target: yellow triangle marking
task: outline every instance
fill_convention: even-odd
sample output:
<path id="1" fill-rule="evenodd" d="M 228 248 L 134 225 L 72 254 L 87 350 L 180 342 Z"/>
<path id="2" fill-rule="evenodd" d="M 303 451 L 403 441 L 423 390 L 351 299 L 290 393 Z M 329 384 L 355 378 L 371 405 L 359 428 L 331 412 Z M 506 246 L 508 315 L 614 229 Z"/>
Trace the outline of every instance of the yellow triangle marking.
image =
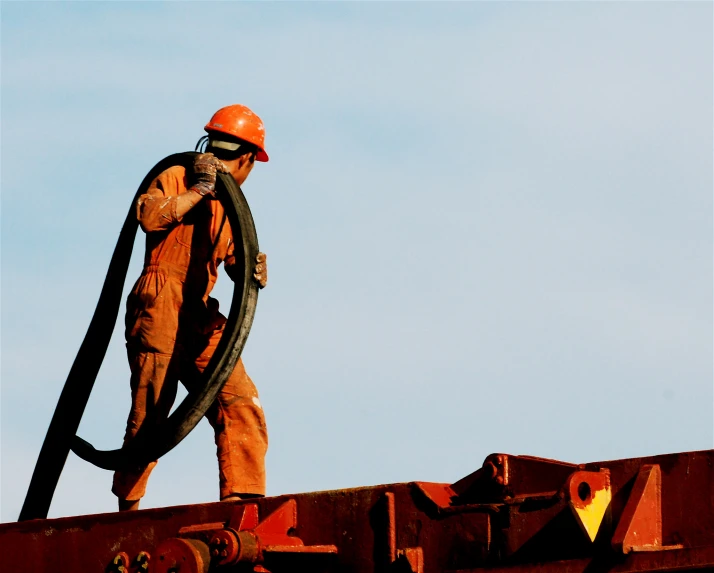
<path id="1" fill-rule="evenodd" d="M 603 489 L 594 491 L 591 501 L 584 507 L 577 507 L 570 501 L 571 508 L 574 512 L 581 526 L 592 542 L 595 540 L 600 527 L 612 499 L 611 490 L 609 485 Z"/>

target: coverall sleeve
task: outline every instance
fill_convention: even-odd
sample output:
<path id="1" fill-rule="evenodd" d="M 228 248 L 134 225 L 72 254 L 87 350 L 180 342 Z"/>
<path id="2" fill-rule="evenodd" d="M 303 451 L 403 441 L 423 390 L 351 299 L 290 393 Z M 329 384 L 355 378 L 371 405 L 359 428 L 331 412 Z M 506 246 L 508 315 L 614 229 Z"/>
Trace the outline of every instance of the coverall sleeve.
<path id="1" fill-rule="evenodd" d="M 186 191 L 185 171 L 181 166 L 170 168 L 159 175 L 151 184 L 146 193 L 140 196 L 136 203 L 137 217 L 142 229 L 146 232 L 165 230 L 170 228 L 182 220 L 177 213 L 177 197 Z"/>

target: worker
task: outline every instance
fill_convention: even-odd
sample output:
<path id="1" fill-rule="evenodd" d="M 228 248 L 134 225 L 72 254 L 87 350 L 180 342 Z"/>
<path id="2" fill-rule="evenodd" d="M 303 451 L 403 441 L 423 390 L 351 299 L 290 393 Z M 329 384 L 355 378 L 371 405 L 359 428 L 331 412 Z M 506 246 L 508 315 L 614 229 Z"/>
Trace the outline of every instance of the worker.
<path id="1" fill-rule="evenodd" d="M 192 170 L 176 165 L 161 173 L 136 202 L 137 219 L 146 234 L 146 250 L 143 271 L 127 298 L 126 343 L 131 373 L 131 406 L 124 442 L 130 440 L 140 431 L 150 431 L 167 418 L 175 398 L 178 380 L 190 391 L 196 387 L 221 337 L 226 319 L 219 311 L 218 301 L 209 296 L 217 278 L 218 268 L 222 262 L 227 273 L 234 281 L 243 281 L 244 260 L 241 253 L 236 254 L 232 231 L 221 203 L 216 198 L 217 171 L 229 173 L 239 186 L 245 182 L 256 161 L 267 162 L 263 121 L 244 105 L 231 105 L 216 112 L 205 127 L 207 134 L 206 153 L 197 154 Z M 265 494 L 265 458 L 268 442 L 264 415 L 256 389 L 240 360 L 206 415 L 214 430 L 219 470 L 220 500 L 255 498 Z M 114 473 L 112 492 L 117 496 L 120 510 L 136 510 L 145 492 L 149 476 L 156 462 Z M 261 289 L 267 284 L 267 265 L 265 253 L 257 256 L 253 276 Z"/>

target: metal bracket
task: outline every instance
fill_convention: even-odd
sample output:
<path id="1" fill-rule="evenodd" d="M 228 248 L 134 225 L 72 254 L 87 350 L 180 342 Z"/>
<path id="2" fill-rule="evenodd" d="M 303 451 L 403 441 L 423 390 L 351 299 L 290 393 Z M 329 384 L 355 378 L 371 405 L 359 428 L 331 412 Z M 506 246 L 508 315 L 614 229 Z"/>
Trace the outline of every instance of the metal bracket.
<path id="1" fill-rule="evenodd" d="M 614 549 L 625 554 L 632 552 L 646 552 L 679 549 L 684 545 L 663 545 L 662 522 L 662 501 L 661 470 L 658 464 L 653 465 L 643 465 L 638 473 L 612 540 L 612 545 Z"/>
<path id="2" fill-rule="evenodd" d="M 386 500 L 387 510 L 388 557 L 390 566 L 401 562 L 406 566 L 406 570 L 410 573 L 423 573 L 424 569 L 424 557 L 422 547 L 411 547 L 400 550 L 397 549 L 396 532 L 396 518 L 395 497 L 393 492 L 388 492 L 384 494 Z"/>
<path id="3" fill-rule="evenodd" d="M 568 504 L 575 515 L 579 524 L 590 540 L 594 542 L 605 518 L 609 511 L 612 498 L 609 470 L 604 469 L 598 472 L 584 471 L 577 471 L 570 475 L 565 486 L 565 492 Z"/>

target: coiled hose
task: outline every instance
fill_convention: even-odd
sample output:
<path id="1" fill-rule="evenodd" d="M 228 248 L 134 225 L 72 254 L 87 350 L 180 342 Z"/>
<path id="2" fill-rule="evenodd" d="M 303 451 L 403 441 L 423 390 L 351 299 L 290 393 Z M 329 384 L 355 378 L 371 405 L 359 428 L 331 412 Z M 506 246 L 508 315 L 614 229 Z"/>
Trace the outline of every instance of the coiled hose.
<path id="1" fill-rule="evenodd" d="M 70 449 L 83 459 L 103 469 L 116 470 L 139 466 L 162 456 L 178 444 L 199 422 L 231 374 L 246 342 L 253 321 L 258 295 L 258 286 L 252 275 L 256 257 L 259 251 L 256 232 L 250 209 L 242 192 L 231 176 L 218 173 L 217 192 L 234 234 L 236 253 L 243 252 L 243 280 L 235 282 L 230 310 L 221 340 L 203 375 L 199 391 L 189 393 L 166 421 L 151 434 L 139 435 L 120 449 L 103 451 L 95 449 L 91 444 L 76 435 L 77 430 L 110 341 L 122 301 L 123 290 L 138 225 L 135 210 L 136 201 L 160 173 L 173 166 L 179 165 L 191 169 L 196 152 L 173 154 L 156 164 L 143 180 L 133 200 L 117 242 L 92 320 L 65 382 L 38 458 L 18 521 L 46 518 L 58 482 Z"/>

